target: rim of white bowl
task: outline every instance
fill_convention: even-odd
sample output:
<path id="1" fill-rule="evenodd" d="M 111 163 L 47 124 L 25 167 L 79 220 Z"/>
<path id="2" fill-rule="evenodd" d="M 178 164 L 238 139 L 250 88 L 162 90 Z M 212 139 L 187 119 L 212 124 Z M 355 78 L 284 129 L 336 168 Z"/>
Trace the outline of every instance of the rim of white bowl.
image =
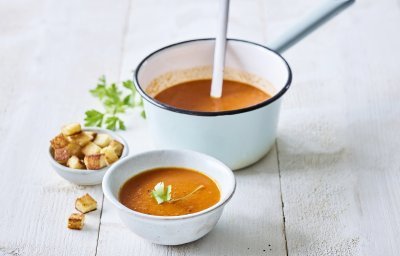
<path id="1" fill-rule="evenodd" d="M 121 156 L 120 159 L 111 165 L 98 170 L 86 170 L 76 169 L 70 168 L 61 164 L 56 161 L 51 153 L 51 146 L 49 146 L 48 151 L 48 156 L 51 163 L 63 171 L 75 174 L 79 174 L 86 175 L 100 172 L 108 170 L 108 169 L 119 161 L 126 157 L 129 153 L 129 147 L 127 143 L 123 137 L 112 131 L 105 129 L 101 128 L 89 127 L 84 127 L 83 126 L 82 131 L 91 131 L 105 133 L 109 134 L 114 139 L 116 139 L 121 142 L 124 146 L 124 148 Z"/>
<path id="2" fill-rule="evenodd" d="M 290 67 L 288 63 L 284 57 L 278 52 L 264 45 L 250 41 L 241 39 L 231 38 L 227 38 L 227 41 L 236 42 L 251 45 L 272 53 L 279 59 L 280 59 L 287 70 L 288 76 L 284 86 L 274 95 L 270 98 L 259 103 L 248 107 L 238 109 L 214 112 L 206 111 L 200 111 L 188 110 L 175 107 L 159 101 L 148 95 L 142 87 L 142 86 L 139 82 L 139 73 L 142 67 L 150 58 L 154 57 L 161 52 L 170 48 L 178 47 L 186 44 L 190 44 L 202 42 L 207 41 L 215 41 L 215 38 L 198 38 L 200 39 L 195 39 L 183 41 L 168 45 L 154 51 L 145 57 L 138 65 L 134 72 L 133 77 L 134 85 L 137 90 L 144 100 L 145 100 L 153 105 L 166 110 L 183 114 L 197 116 L 218 116 L 231 115 L 243 113 L 259 109 L 268 105 L 274 102 L 279 99 L 287 92 L 291 85 L 292 79 L 292 72 Z"/>
<path id="3" fill-rule="evenodd" d="M 158 150 L 154 150 L 148 151 L 138 154 L 126 157 L 114 165 L 111 166 L 109 170 L 105 175 L 103 179 L 102 186 L 103 193 L 110 202 L 119 209 L 125 212 L 142 218 L 156 220 L 178 220 L 182 219 L 193 218 L 207 213 L 215 210 L 225 205 L 232 197 L 236 189 L 236 180 L 232 170 L 228 167 L 222 162 L 215 158 L 211 156 L 195 151 L 183 149 L 160 149 Z M 129 208 L 124 205 L 115 197 L 111 191 L 109 184 L 109 178 L 118 167 L 129 160 L 141 157 L 147 154 L 154 154 L 163 152 L 167 152 L 165 151 L 187 154 L 197 155 L 201 157 L 206 158 L 212 161 L 221 166 L 221 167 L 226 173 L 228 179 L 233 183 L 227 194 L 226 198 L 220 198 L 219 202 L 212 206 L 201 211 L 189 214 L 174 216 L 164 216 L 152 215 L 139 212 L 133 210 Z M 136 175 L 147 170 L 151 169 L 151 167 L 137 173 L 131 177 Z M 210 177 L 214 179 L 211 175 Z"/>

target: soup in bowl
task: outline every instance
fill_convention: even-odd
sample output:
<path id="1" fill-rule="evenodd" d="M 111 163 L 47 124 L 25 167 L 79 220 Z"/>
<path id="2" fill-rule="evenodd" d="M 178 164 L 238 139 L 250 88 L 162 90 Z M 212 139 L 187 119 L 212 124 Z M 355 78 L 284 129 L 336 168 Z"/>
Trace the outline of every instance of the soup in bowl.
<path id="1" fill-rule="evenodd" d="M 211 84 L 212 68 L 215 39 L 198 39 L 170 45 L 156 51 L 145 58 L 138 66 L 134 75 L 135 86 L 144 99 L 144 105 L 151 135 L 155 144 L 161 148 L 184 149 L 190 149 L 210 155 L 220 160 L 233 170 L 239 169 L 250 165 L 262 158 L 271 148 L 274 144 L 276 136 L 282 97 L 290 87 L 292 77 L 290 68 L 286 61 L 276 52 L 264 46 L 246 41 L 228 38 L 227 43 L 224 76 L 224 86 L 221 98 L 216 99 L 209 96 Z"/>
<path id="2" fill-rule="evenodd" d="M 197 152 L 186 150 L 156 150 L 125 158 L 112 166 L 103 179 L 103 191 L 106 197 L 117 210 L 122 222 L 132 231 L 139 236 L 156 244 L 171 245 L 183 244 L 197 240 L 210 232 L 217 223 L 223 211 L 224 207 L 233 195 L 235 190 L 235 179 L 233 173 L 225 164 L 214 158 Z"/>

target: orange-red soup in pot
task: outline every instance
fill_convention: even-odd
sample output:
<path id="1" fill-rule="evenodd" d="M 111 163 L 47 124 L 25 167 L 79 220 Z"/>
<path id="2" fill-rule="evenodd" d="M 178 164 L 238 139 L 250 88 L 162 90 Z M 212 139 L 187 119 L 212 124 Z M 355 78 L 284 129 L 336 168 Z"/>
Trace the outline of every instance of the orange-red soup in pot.
<path id="1" fill-rule="evenodd" d="M 211 84 L 211 79 L 205 79 L 186 82 L 169 87 L 156 94 L 154 98 L 163 103 L 179 109 L 204 112 L 216 112 L 241 109 L 255 105 L 267 100 L 272 97 L 268 93 L 254 86 L 240 82 L 228 80 L 223 80 L 223 86 L 222 97 L 218 98 L 214 98 L 210 96 Z"/>

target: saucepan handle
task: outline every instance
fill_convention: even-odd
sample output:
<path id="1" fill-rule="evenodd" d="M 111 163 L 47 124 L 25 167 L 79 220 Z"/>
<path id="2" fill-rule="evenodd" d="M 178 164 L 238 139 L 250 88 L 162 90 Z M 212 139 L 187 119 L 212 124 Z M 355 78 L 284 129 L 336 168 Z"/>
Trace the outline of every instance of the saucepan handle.
<path id="1" fill-rule="evenodd" d="M 354 0 L 325 0 L 316 8 L 307 15 L 298 23 L 275 40 L 268 43 L 269 48 L 281 53 L 296 43 L 324 23 L 329 20 L 356 1 Z"/>

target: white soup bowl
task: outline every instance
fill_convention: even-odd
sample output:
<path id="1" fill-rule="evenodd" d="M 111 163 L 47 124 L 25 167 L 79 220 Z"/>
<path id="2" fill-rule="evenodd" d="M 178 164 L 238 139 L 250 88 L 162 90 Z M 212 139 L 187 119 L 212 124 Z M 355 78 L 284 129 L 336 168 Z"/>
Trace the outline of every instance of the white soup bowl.
<path id="1" fill-rule="evenodd" d="M 212 230 L 218 221 L 226 204 L 234 194 L 236 182 L 233 173 L 226 165 L 212 157 L 197 152 L 186 150 L 156 150 L 125 158 L 111 167 L 104 177 L 102 186 L 104 195 L 112 204 L 117 211 L 123 223 L 135 234 L 147 240 L 156 244 L 169 245 L 178 245 L 194 241 L 202 237 Z M 214 205 L 202 211 L 190 214 L 178 216 L 157 216 L 141 213 L 130 209 L 123 205 L 119 200 L 119 192 L 121 187 L 127 180 L 141 172 L 160 167 L 182 167 L 196 170 L 212 178 L 217 184 L 220 190 L 221 196 L 220 200 Z"/>

